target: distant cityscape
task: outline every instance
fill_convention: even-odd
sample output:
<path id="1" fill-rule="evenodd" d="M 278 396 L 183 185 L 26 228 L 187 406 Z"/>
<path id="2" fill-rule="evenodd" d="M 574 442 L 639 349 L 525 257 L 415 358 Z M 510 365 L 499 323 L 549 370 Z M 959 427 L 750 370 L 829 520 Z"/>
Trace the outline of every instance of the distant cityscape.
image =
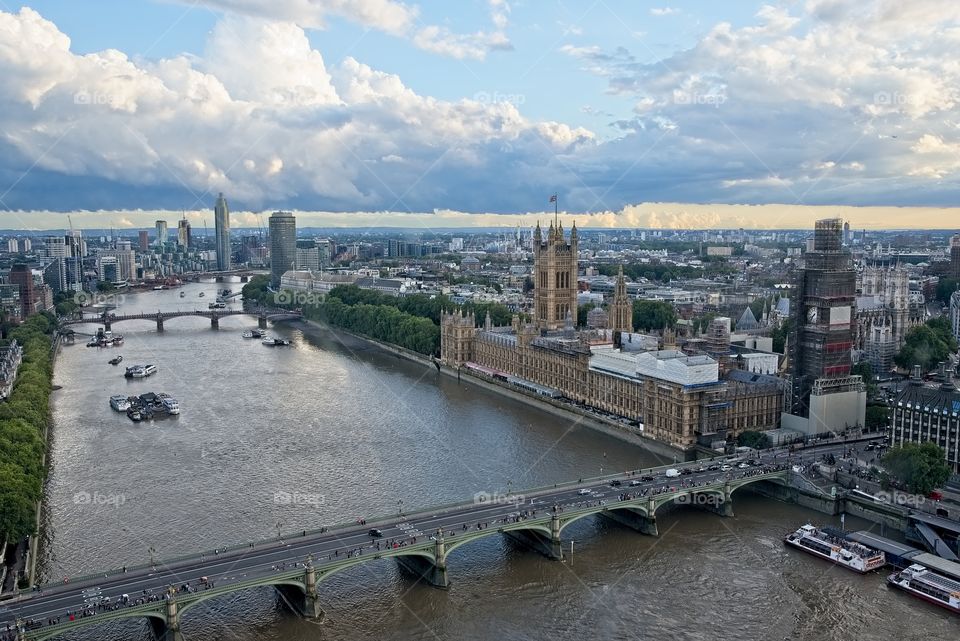
<path id="1" fill-rule="evenodd" d="M 298 229 L 292 212 L 273 212 L 257 230 L 231 234 L 228 201 L 221 193 L 214 205 L 214 231 L 197 234 L 185 218 L 176 222 L 176 236 L 170 237 L 171 222 L 157 219 L 154 230 L 90 233 L 71 229 L 59 234 L 8 234 L 0 263 L 4 272 L 0 306 L 6 319 L 23 318 L 42 310 L 63 311 L 63 301 L 97 302 L 81 294 L 169 284 L 201 274 L 270 272 L 270 288 L 321 298 L 337 287 L 351 286 L 395 297 L 444 297 L 451 305 L 439 319 L 438 362 L 543 396 L 557 398 L 608 415 L 633 432 L 681 451 L 720 450 L 745 432 L 763 431 L 775 442 L 854 430 L 889 428 L 896 442 L 931 440 L 944 447 L 954 472 L 960 468 L 960 395 L 952 383 L 959 363 L 955 351 L 935 361 L 904 352 L 912 334 L 934 322 L 946 327 L 954 340 L 960 337 L 960 235 L 949 232 L 857 232 L 837 218 L 818 221 L 813 230 L 771 231 L 744 230 L 564 229 L 560 221 L 546 220 L 532 228 L 416 233 L 371 229 L 338 232 L 335 236 Z M 470 310 L 488 305 L 485 318 Z M 494 323 L 489 309 L 501 311 Z"/>

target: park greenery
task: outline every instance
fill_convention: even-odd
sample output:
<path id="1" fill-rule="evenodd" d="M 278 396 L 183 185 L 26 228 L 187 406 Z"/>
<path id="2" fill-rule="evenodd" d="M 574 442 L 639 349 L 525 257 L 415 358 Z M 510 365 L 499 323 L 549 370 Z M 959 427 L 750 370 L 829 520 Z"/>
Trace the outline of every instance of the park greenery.
<path id="1" fill-rule="evenodd" d="M 36 314 L 9 333 L 7 338 L 16 340 L 23 347 L 23 357 L 12 392 L 6 401 L 0 404 L 0 540 L 17 541 L 34 532 L 36 505 L 41 498 L 45 472 L 44 459 L 46 430 L 49 418 L 49 397 L 51 390 L 52 363 L 50 333 L 55 325 L 46 314 Z"/>
<path id="2" fill-rule="evenodd" d="M 301 307 L 306 318 L 324 323 L 377 340 L 394 344 L 427 355 L 438 354 L 440 346 L 440 318 L 443 311 L 462 310 L 465 314 L 473 313 L 478 324 L 482 324 L 489 312 L 493 325 L 510 325 L 513 313 L 501 303 L 456 303 L 444 295 L 409 294 L 399 297 L 350 285 L 341 285 L 334 288 L 320 300 L 310 299 L 307 304 L 298 304 L 299 297 L 295 294 L 281 295 L 268 289 L 269 277 L 257 275 L 243 289 L 243 299 L 257 302 L 268 307 Z"/>
<path id="3" fill-rule="evenodd" d="M 939 362 L 947 361 L 951 353 L 957 351 L 957 342 L 952 334 L 948 317 L 938 317 L 928 320 L 925 324 L 911 328 L 907 333 L 904 344 L 894 359 L 895 363 L 900 367 L 909 370 L 918 364 L 923 372 L 928 372 L 935 368 Z"/>
<path id="4" fill-rule="evenodd" d="M 947 464 L 944 449 L 932 442 L 906 444 L 893 447 L 883 456 L 882 462 L 890 480 L 914 493 L 927 495 L 934 489 L 943 485 L 950 477 L 950 468 Z"/>

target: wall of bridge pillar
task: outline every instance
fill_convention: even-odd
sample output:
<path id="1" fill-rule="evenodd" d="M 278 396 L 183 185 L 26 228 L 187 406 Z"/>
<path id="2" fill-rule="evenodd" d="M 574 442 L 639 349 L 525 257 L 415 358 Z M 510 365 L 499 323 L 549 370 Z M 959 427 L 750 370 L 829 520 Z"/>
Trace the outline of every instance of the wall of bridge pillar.
<path id="1" fill-rule="evenodd" d="M 178 604 L 175 598 L 170 598 L 165 605 L 165 621 L 155 617 L 150 617 L 150 621 L 155 637 L 160 641 L 185 641 L 180 626 L 179 617 Z"/>
<path id="2" fill-rule="evenodd" d="M 560 520 L 558 515 L 554 514 L 551 519 L 549 536 L 537 530 L 527 530 L 523 529 L 502 531 L 504 535 L 518 542 L 524 546 L 540 553 L 553 560 L 560 560 L 564 559 L 562 543 L 560 535 Z"/>
<path id="3" fill-rule="evenodd" d="M 156 321 L 157 327 L 157 331 L 159 332 L 163 332 L 164 330 L 164 322 L 162 317 L 158 316 Z"/>
<path id="4" fill-rule="evenodd" d="M 654 536 L 658 536 L 658 531 L 655 517 L 651 518 L 641 511 L 626 508 L 622 509 L 610 510 L 600 513 L 603 517 L 632 529 L 641 533 Z"/>
<path id="5" fill-rule="evenodd" d="M 449 588 L 450 583 L 446 565 L 446 560 L 444 555 L 441 563 L 436 563 L 426 557 L 418 555 L 406 555 L 395 557 L 398 564 L 413 574 L 419 579 L 436 588 L 445 589 Z"/>
<path id="6" fill-rule="evenodd" d="M 267 329 L 268 325 L 267 324 L 267 320 L 266 316 L 262 315 L 258 316 L 258 328 L 263 330 Z"/>
<path id="7" fill-rule="evenodd" d="M 216 315 L 212 315 L 214 316 L 211 316 L 211 326 L 214 330 L 219 328 L 219 319 Z"/>

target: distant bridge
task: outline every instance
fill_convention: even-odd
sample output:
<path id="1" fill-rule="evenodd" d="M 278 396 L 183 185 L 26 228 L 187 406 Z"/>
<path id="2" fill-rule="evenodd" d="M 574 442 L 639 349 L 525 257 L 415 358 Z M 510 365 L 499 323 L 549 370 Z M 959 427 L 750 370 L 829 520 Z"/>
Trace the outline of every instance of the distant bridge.
<path id="1" fill-rule="evenodd" d="M 744 471 L 721 472 L 699 471 L 682 479 L 657 474 L 654 480 L 631 473 L 531 490 L 521 495 L 477 495 L 473 501 L 335 527 L 283 536 L 279 540 L 241 545 L 136 568 L 123 568 L 49 585 L 18 600 L 2 602 L 7 612 L 0 614 L 0 623 L 15 624 L 20 641 L 41 641 L 88 625 L 128 618 L 148 618 L 158 637 L 167 641 L 183 641 L 179 615 L 206 600 L 250 588 L 269 586 L 276 588 L 288 605 L 307 618 L 323 618 L 316 583 L 349 568 L 383 558 L 395 558 L 399 564 L 434 587 L 447 588 L 447 556 L 459 547 L 501 533 L 556 560 L 564 557 L 561 534 L 567 526 L 589 516 L 602 515 L 648 535 L 657 535 L 656 514 L 661 506 L 671 503 L 687 504 L 732 517 L 732 496 L 737 489 L 755 483 L 774 483 L 787 490 L 793 474 L 786 463 L 774 463 Z M 109 607 L 90 606 L 91 600 L 108 599 Z M 68 619 L 62 615 L 67 610 L 87 614 Z M 377 527 L 378 538 L 367 533 L 369 527 Z"/>
<path id="2" fill-rule="evenodd" d="M 60 327 L 82 324 L 102 324 L 106 330 L 111 330 L 113 324 L 120 322 L 134 320 L 148 320 L 156 322 L 158 332 L 164 331 L 164 322 L 172 319 L 190 316 L 208 318 L 213 328 L 219 328 L 219 319 L 228 316 L 249 315 L 258 317 L 258 324 L 261 329 L 266 329 L 268 321 L 293 320 L 302 319 L 302 312 L 288 310 L 259 308 L 255 310 L 230 310 L 224 309 L 194 310 L 125 314 L 113 314 L 105 310 L 102 314 L 85 316 L 80 318 L 68 319 L 60 321 Z"/>

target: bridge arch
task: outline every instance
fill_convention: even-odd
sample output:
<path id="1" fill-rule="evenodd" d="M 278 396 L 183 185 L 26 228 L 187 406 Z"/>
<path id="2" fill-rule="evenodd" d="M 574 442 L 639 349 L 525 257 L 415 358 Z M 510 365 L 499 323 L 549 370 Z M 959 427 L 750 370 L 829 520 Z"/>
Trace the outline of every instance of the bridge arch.
<path id="1" fill-rule="evenodd" d="M 93 616 L 80 618 L 68 623 L 62 623 L 42 628 L 32 632 L 28 632 L 28 637 L 33 641 L 44 641 L 94 625 L 120 621 L 128 619 L 154 619 L 166 623 L 165 613 L 160 610 L 136 610 L 125 609 L 107 613 L 99 613 Z M 161 601 L 154 604 L 162 608 L 165 602 Z"/>

